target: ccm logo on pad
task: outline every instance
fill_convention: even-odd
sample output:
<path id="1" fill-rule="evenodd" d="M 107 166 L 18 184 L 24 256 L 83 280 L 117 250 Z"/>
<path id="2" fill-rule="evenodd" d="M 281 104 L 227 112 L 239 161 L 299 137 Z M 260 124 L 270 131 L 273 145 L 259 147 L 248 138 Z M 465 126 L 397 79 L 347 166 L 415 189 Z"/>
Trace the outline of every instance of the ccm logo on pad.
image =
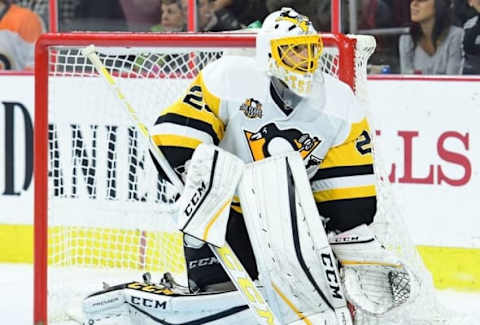
<path id="1" fill-rule="evenodd" d="M 196 189 L 189 202 L 184 210 L 185 215 L 189 217 L 191 217 L 195 211 L 201 200 L 207 188 L 204 182 L 202 180 L 201 186 Z"/>

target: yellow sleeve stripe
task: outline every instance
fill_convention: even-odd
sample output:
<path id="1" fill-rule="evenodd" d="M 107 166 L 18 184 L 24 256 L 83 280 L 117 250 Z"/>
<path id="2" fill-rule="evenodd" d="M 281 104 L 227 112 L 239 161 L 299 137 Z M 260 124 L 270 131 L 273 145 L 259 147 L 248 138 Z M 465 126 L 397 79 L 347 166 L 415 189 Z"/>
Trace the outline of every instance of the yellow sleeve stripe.
<path id="1" fill-rule="evenodd" d="M 184 147 L 194 149 L 198 148 L 197 147 L 201 142 L 200 140 L 193 138 L 175 135 L 153 135 L 152 138 L 153 142 L 158 146 L 167 146 Z"/>
<path id="2" fill-rule="evenodd" d="M 321 169 L 334 168 L 332 167 L 355 166 L 369 165 L 373 164 L 373 156 L 370 154 L 361 155 L 356 148 L 356 144 L 353 140 L 352 142 L 345 143 L 339 146 L 331 148 L 327 153 L 324 160 L 321 165 Z"/>
<path id="3" fill-rule="evenodd" d="M 204 101 L 216 116 L 219 116 L 220 104 L 220 99 L 208 90 L 203 78 L 203 70 L 199 75 L 195 83 L 200 83 L 201 87 L 202 87 L 203 93 Z"/>
<path id="4" fill-rule="evenodd" d="M 368 140 L 361 133 L 368 130 L 368 121 L 364 118 L 363 120 L 357 123 L 353 123 L 351 127 L 350 133 L 343 143 L 330 149 L 321 165 L 321 169 L 326 168 L 346 166 L 356 166 L 373 164 L 373 155 L 365 151 L 360 152 L 359 149 L 371 151 L 371 142 L 364 140 Z M 362 146 L 357 141 L 366 141 Z"/>
<path id="5" fill-rule="evenodd" d="M 370 185 L 366 186 L 356 187 L 343 188 L 339 188 L 320 191 L 314 193 L 314 197 L 317 202 L 321 202 L 337 200 L 358 198 L 371 197 L 376 195 L 375 185 Z"/>
<path id="6" fill-rule="evenodd" d="M 348 142 L 353 141 L 361 134 L 363 130 L 365 130 L 369 131 L 369 126 L 368 122 L 366 118 L 363 118 L 362 120 L 356 123 L 352 123 L 350 132 L 347 138 L 344 142 L 344 143 Z"/>

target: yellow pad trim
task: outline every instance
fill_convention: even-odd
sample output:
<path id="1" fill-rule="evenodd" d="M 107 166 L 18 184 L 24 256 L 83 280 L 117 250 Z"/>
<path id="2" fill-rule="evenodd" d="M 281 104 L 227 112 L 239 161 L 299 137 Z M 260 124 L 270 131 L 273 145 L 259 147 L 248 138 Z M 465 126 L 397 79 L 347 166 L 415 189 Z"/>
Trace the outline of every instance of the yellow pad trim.
<path id="1" fill-rule="evenodd" d="M 382 263 L 369 261 L 354 261 L 346 260 L 342 260 L 339 262 L 343 265 L 375 265 L 388 266 L 398 268 L 402 267 L 401 266 L 400 264 Z"/>
<path id="2" fill-rule="evenodd" d="M 281 298 L 290 308 L 296 314 L 298 318 L 308 325 L 312 325 L 312 322 L 297 308 L 295 306 L 281 291 L 272 281 L 272 286 L 275 291 Z"/>
<path id="3" fill-rule="evenodd" d="M 203 238 L 201 238 L 205 241 L 207 241 L 209 230 L 210 230 L 212 226 L 225 209 L 226 207 L 230 206 L 232 199 L 228 199 L 224 204 L 208 223 L 203 235 Z"/>

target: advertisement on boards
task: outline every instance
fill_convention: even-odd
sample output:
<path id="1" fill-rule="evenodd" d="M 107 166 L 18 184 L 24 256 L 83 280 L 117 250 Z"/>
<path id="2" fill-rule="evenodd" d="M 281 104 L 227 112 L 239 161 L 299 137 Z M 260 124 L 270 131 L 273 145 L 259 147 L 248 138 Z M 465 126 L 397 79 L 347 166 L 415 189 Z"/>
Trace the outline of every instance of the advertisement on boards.
<path id="1" fill-rule="evenodd" d="M 478 147 L 480 135 L 477 125 L 480 118 L 480 95 L 476 89 L 478 83 L 472 83 L 459 81 L 369 80 L 369 94 L 371 123 L 375 130 L 378 149 L 378 158 L 390 182 L 396 208 L 401 211 L 416 243 L 423 245 L 450 246 L 480 248 L 480 214 L 476 201 L 480 188 L 479 176 L 476 167 L 480 162 L 480 153 Z M 11 89 L 0 94 L 0 224 L 33 224 L 33 173 L 34 81 L 33 76 L 0 76 L 0 89 Z M 68 103 L 68 92 L 63 99 Z M 77 105 L 73 100 L 70 105 Z"/>

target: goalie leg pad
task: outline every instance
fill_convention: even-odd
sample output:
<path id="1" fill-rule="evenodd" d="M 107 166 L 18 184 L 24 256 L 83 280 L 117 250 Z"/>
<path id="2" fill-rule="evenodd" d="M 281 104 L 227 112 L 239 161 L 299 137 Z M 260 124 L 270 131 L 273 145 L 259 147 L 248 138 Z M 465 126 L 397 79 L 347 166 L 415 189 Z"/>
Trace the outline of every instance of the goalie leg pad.
<path id="1" fill-rule="evenodd" d="M 225 243 L 225 237 L 228 218 L 232 199 L 244 167 L 244 163 L 236 156 L 214 145 L 200 144 L 195 150 L 189 165 L 186 180 L 185 188 L 178 202 L 180 214 L 178 228 L 183 232 L 197 239 L 206 242 L 221 248 Z M 192 243 L 195 239 L 189 239 Z"/>
<path id="2" fill-rule="evenodd" d="M 84 324 L 95 325 L 131 325 L 186 324 L 234 325 L 256 324 L 256 321 L 238 291 L 221 292 L 195 295 L 174 293 L 162 287 L 156 285 L 137 282 L 132 282 L 109 288 L 93 294 L 84 299 L 83 305 L 84 319 Z"/>
<path id="3" fill-rule="evenodd" d="M 276 156 L 247 165 L 239 185 L 239 193 L 242 209 L 259 270 L 259 279 L 265 287 L 265 293 L 276 315 L 282 318 L 283 323 L 290 324 L 314 319 L 313 324 L 351 324 L 351 318 L 340 285 L 340 277 L 336 268 L 336 262 L 330 247 L 312 195 L 309 182 L 302 159 L 296 151 L 283 156 Z"/>

